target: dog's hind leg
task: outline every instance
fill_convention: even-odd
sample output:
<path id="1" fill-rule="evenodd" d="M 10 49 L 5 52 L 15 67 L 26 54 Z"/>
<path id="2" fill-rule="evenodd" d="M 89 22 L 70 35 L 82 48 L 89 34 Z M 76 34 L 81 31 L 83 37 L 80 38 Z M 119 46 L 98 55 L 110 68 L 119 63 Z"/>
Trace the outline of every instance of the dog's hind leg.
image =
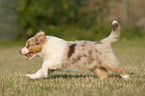
<path id="1" fill-rule="evenodd" d="M 114 72 L 120 75 L 122 78 L 127 79 L 129 78 L 129 74 L 128 76 L 127 74 L 123 68 L 124 67 L 120 66 L 120 63 L 116 57 L 112 49 L 108 46 L 107 48 L 105 47 L 106 50 L 104 51 L 102 51 L 101 55 L 100 53 L 99 62 L 99 67 L 101 67 L 112 71 L 113 72 Z"/>
<path id="2" fill-rule="evenodd" d="M 95 75 L 102 79 L 106 78 L 106 76 L 107 78 L 109 74 L 108 73 L 106 69 L 104 68 L 94 68 L 92 71 Z"/>
<path id="3" fill-rule="evenodd" d="M 111 70 L 111 71 L 116 73 L 120 75 L 122 78 L 127 79 L 129 78 L 129 74 L 128 76 L 127 74 L 124 70 L 122 66 L 118 65 L 113 66 L 111 65 L 112 66 L 106 65 L 105 65 L 101 66 L 101 67 Z"/>

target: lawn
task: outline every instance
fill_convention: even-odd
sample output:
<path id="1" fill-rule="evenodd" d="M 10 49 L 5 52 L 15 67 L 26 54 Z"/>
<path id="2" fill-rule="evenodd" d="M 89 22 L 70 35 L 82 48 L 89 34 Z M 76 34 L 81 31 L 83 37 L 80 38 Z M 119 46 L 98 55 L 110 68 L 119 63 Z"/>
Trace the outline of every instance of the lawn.
<path id="1" fill-rule="evenodd" d="M 24 44 L 17 45 L 14 42 L 13 45 L 9 43 L 0 45 L 0 96 L 145 96 L 145 39 L 135 39 L 137 40 L 124 41 L 120 41 L 114 44 L 113 45 L 114 50 L 123 67 L 130 76 L 130 80 L 125 80 L 121 78 L 117 75 L 111 72 L 108 73 L 110 73 L 109 78 L 108 78 L 101 80 L 89 72 L 55 72 L 52 77 L 46 79 L 34 80 L 30 80 L 26 79 L 25 75 L 29 73 L 35 73 L 41 66 L 42 61 L 40 58 L 36 57 L 30 61 L 26 61 L 24 56 L 19 55 L 19 49 L 21 49 L 22 48 Z"/>

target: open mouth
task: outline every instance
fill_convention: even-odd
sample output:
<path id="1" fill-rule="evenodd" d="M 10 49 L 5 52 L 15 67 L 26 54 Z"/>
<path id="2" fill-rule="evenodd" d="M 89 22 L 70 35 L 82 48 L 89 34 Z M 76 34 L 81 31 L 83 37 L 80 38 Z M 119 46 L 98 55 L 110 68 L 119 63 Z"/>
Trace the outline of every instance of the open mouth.
<path id="1" fill-rule="evenodd" d="M 33 52 L 30 52 L 25 55 L 26 56 L 26 60 L 30 60 L 33 56 Z"/>

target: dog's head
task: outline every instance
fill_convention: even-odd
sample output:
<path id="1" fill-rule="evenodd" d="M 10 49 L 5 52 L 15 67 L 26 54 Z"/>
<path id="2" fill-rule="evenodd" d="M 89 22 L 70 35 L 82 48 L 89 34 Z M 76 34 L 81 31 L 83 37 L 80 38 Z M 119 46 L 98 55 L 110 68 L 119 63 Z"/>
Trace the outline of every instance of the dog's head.
<path id="1" fill-rule="evenodd" d="M 30 60 L 31 59 L 37 55 L 39 54 L 37 53 L 40 53 L 42 49 L 42 47 L 46 39 L 45 40 L 46 36 L 45 38 L 45 32 L 40 30 L 35 36 L 30 38 L 30 39 L 27 40 L 26 45 L 26 46 L 19 51 L 20 53 L 21 54 L 26 56 L 26 60 Z"/>

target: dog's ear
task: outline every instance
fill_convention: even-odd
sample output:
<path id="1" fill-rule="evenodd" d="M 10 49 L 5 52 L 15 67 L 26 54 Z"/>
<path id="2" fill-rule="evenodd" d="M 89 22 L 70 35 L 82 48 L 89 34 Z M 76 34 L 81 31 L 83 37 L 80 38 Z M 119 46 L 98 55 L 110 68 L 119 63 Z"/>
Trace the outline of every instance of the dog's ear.
<path id="1" fill-rule="evenodd" d="M 41 30 L 34 36 L 35 38 L 35 43 L 37 44 L 41 44 L 45 39 L 45 32 Z"/>

